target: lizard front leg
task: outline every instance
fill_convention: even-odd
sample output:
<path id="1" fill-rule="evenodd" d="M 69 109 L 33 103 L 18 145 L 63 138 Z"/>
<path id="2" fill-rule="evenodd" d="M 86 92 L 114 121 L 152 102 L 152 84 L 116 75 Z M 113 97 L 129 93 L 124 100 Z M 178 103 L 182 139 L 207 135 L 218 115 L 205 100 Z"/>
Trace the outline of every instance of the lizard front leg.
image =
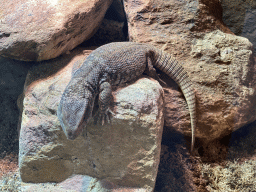
<path id="1" fill-rule="evenodd" d="M 115 114 L 110 110 L 110 107 L 112 100 L 113 99 L 111 86 L 109 82 L 104 82 L 100 85 L 99 92 L 99 101 L 98 99 L 99 109 L 98 114 L 96 118 L 100 118 L 95 120 L 98 121 L 100 121 L 102 125 L 104 125 L 106 121 L 110 122 L 111 115 Z"/>

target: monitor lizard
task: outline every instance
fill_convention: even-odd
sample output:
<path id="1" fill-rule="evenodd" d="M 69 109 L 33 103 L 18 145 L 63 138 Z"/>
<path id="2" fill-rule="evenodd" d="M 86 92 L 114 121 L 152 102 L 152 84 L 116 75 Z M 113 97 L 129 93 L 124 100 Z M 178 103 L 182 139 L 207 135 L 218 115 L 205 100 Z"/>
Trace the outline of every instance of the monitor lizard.
<path id="1" fill-rule="evenodd" d="M 99 119 L 104 125 L 106 118 L 111 116 L 111 112 L 110 108 L 112 96 L 112 86 L 119 86 L 131 81 L 139 78 L 144 72 L 148 75 L 155 78 L 156 74 L 155 68 L 157 68 L 165 73 L 177 83 L 181 89 L 185 97 L 190 113 L 192 137 L 191 146 L 191 152 L 193 151 L 195 139 L 196 113 L 195 95 L 190 78 L 182 66 L 169 54 L 149 44 L 130 42 L 117 42 L 104 45 L 94 50 L 85 60 L 80 68 L 75 71 L 61 98 L 61 100 L 58 107 L 57 114 L 61 126 L 68 139 L 75 139 L 82 131 L 92 117 L 92 114 L 97 94 L 99 107 L 98 114 Z"/>

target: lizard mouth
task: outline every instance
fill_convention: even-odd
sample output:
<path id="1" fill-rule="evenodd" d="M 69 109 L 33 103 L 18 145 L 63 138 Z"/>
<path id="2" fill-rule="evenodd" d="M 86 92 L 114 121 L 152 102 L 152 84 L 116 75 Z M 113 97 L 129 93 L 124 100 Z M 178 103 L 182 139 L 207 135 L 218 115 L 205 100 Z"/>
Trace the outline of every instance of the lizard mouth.
<path id="1" fill-rule="evenodd" d="M 84 119 L 85 112 L 87 107 L 86 106 L 86 102 L 78 101 L 74 100 L 71 102 L 66 102 L 65 104 L 59 105 L 58 112 L 58 119 L 59 117 L 61 127 L 67 138 L 67 139 L 72 140 L 76 139 L 82 131 L 85 126 Z M 76 108 L 74 107 L 75 105 L 76 107 Z"/>
<path id="2" fill-rule="evenodd" d="M 66 135 L 69 140 L 73 140 L 77 138 L 81 133 L 85 127 L 86 126 L 86 122 L 82 121 L 78 127 L 74 130 L 73 129 L 67 130 L 67 131 Z"/>

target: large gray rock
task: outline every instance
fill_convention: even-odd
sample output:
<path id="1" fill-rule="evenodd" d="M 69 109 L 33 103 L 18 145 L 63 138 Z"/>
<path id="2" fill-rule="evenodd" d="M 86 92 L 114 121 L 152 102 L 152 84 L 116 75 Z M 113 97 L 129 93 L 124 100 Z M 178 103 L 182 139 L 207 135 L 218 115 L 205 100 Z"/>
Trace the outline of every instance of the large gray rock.
<path id="1" fill-rule="evenodd" d="M 71 50 L 84 41 L 90 38 L 95 33 L 112 1 L 113 0 L 78 0 L 70 1 L 66 0 L 62 1 L 53 0 L 45 1 L 14 0 L 12 1 L 2 1 L 0 8 L 0 55 L 13 58 L 20 60 L 33 61 L 38 61 L 51 59 L 56 57 Z"/>
<path id="2" fill-rule="evenodd" d="M 101 180 L 105 180 L 119 186 L 145 189 L 150 192 L 154 188 L 160 157 L 161 143 L 163 123 L 163 92 L 161 87 L 157 81 L 146 78 L 142 78 L 131 85 L 114 91 L 114 110 L 116 114 L 113 118 L 111 123 L 103 126 L 91 124 L 85 130 L 75 141 L 67 140 L 60 126 L 56 113 L 59 101 L 62 94 L 71 77 L 71 72 L 73 64 L 79 65 L 81 60 L 88 52 L 78 49 L 76 55 L 78 55 L 65 60 L 57 60 L 46 62 L 30 71 L 25 84 L 20 139 L 19 167 L 22 180 L 26 182 L 59 182 L 64 180 L 73 174 L 78 174 L 87 175 Z M 52 74 L 47 75 L 46 69 L 50 66 L 60 66 L 60 62 L 65 67 L 56 73 L 51 72 L 57 70 L 48 70 Z M 39 78 L 38 74 L 45 74 Z"/>

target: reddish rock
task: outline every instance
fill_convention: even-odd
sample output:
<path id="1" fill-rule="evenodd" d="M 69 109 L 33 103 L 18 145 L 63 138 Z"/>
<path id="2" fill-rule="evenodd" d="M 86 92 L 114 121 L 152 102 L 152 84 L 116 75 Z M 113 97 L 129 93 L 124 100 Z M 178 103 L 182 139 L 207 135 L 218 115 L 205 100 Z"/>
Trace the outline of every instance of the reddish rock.
<path id="1" fill-rule="evenodd" d="M 255 120 L 256 120 L 256 110 L 255 75 L 254 62 L 252 58 L 253 46 L 247 39 L 236 36 L 223 24 L 222 17 L 222 9 L 219 0 L 187 1 L 171 0 L 173 1 L 151 0 L 144 0 L 136 1 L 128 0 L 124 2 L 127 17 L 129 30 L 129 36 L 131 41 L 151 43 L 157 47 L 166 51 L 175 56 L 184 66 L 193 82 L 196 94 L 197 102 L 197 127 L 195 132 L 197 139 L 199 138 L 205 142 L 209 142 L 213 140 L 224 136 Z M 190 117 L 187 106 L 184 98 L 177 86 L 169 80 L 166 81 L 171 82 L 172 88 L 165 88 L 165 101 L 166 105 L 165 120 L 165 125 L 191 137 Z"/>
<path id="2" fill-rule="evenodd" d="M 14 0 L 12 1 L 2 1 L 0 8 L 0 55 L 20 60 L 31 61 L 38 61 L 52 59 L 71 50 L 84 41 L 90 38 L 94 34 L 101 23 L 107 9 L 113 0 L 89 0 L 59 1 L 55 0 L 43 1 Z"/>
<path id="3" fill-rule="evenodd" d="M 218 29 L 221 29 L 226 32 L 232 33 L 223 23 L 221 19 L 222 9 L 219 0 L 208 0 L 200 1 L 196 0 L 188 1 L 184 1 L 174 0 L 170 1 L 154 0 L 144 0 L 136 1 L 128 0 L 124 1 L 125 9 L 127 15 L 129 35 L 130 41 L 140 42 L 144 42 L 153 44 L 159 48 L 166 50 L 174 55 L 181 57 L 187 57 L 190 49 L 191 41 L 193 39 L 196 32 L 207 32 Z"/>

